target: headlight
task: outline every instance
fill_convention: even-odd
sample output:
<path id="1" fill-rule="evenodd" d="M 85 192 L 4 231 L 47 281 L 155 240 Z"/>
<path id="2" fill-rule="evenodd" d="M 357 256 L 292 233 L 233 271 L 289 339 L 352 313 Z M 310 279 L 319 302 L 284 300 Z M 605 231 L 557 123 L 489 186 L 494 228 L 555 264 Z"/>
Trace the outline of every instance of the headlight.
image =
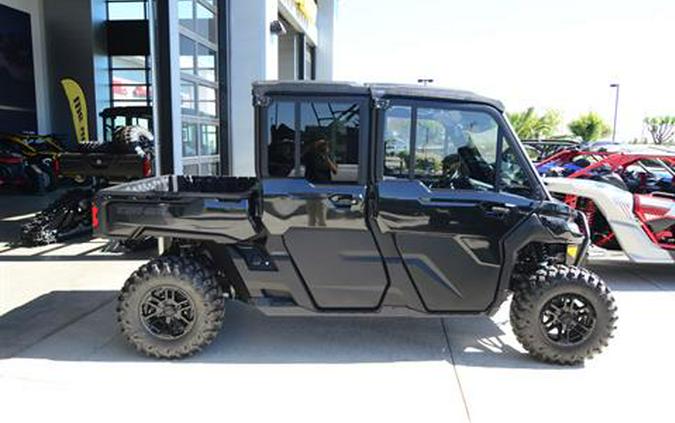
<path id="1" fill-rule="evenodd" d="M 566 250 L 568 261 L 570 261 L 573 263 L 575 262 L 579 251 L 579 246 L 576 244 L 568 244 Z"/>

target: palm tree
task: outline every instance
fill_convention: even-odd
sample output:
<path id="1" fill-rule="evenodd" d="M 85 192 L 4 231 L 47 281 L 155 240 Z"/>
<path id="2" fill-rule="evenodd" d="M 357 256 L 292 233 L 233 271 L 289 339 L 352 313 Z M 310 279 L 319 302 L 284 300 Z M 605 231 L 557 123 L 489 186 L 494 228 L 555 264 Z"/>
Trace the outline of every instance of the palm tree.
<path id="1" fill-rule="evenodd" d="M 568 127 L 571 132 L 575 135 L 582 138 L 583 141 L 594 141 L 611 133 L 611 129 L 597 113 L 593 112 L 588 113 L 580 116 L 575 120 L 569 123 Z"/>
<path id="2" fill-rule="evenodd" d="M 532 106 L 525 111 L 521 112 L 509 113 L 507 115 L 513 127 L 520 139 L 538 139 L 551 137 L 556 133 L 561 122 L 560 114 L 554 110 L 548 110 L 542 115 L 538 115 Z"/>

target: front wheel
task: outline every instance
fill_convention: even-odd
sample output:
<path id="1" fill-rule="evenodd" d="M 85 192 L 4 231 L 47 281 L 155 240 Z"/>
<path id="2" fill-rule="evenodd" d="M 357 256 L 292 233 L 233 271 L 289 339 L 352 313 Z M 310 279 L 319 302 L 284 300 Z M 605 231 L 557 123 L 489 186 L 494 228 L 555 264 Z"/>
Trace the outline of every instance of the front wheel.
<path id="1" fill-rule="evenodd" d="M 118 319 L 123 333 L 138 350 L 148 355 L 160 358 L 182 358 L 193 354 L 208 345 L 215 337 L 223 323 L 224 311 L 224 301 L 223 292 L 213 273 L 199 262 L 184 257 L 162 256 L 140 267 L 127 281 L 119 297 L 118 310 Z"/>
<path id="2" fill-rule="evenodd" d="M 511 324 L 517 339 L 532 356 L 542 361 L 568 365 L 578 364 L 598 353 L 606 346 L 614 331 L 617 318 L 615 300 L 604 282 L 595 274 L 585 269 L 562 265 L 546 265 L 536 271 L 515 290 L 511 306 Z"/>

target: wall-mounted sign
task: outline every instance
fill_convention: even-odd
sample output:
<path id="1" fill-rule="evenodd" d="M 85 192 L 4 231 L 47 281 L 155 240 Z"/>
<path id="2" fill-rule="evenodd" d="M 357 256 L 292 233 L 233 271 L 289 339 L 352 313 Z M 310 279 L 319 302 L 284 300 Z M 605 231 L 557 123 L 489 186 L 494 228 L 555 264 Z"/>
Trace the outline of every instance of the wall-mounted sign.
<path id="1" fill-rule="evenodd" d="M 317 16 L 318 10 L 315 0 L 294 0 L 300 12 L 311 24 L 315 24 Z"/>

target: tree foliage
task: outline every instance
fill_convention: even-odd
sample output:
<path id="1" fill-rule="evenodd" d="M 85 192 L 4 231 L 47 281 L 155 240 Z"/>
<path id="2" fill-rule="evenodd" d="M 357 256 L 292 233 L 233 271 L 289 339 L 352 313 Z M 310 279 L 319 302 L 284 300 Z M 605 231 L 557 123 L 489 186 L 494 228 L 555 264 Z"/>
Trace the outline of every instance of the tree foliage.
<path id="1" fill-rule="evenodd" d="M 573 134 L 579 137 L 584 141 L 594 141 L 611 134 L 611 129 L 607 123 L 595 112 L 590 112 L 581 116 L 569 123 L 568 128 Z"/>
<path id="2" fill-rule="evenodd" d="M 657 117 L 648 117 L 644 119 L 644 123 L 650 134 L 655 145 L 656 144 L 664 144 L 670 142 L 675 134 L 675 116 L 659 116 Z"/>
<path id="3" fill-rule="evenodd" d="M 561 116 L 556 110 L 547 110 L 544 114 L 538 115 L 532 107 L 531 107 L 522 112 L 508 113 L 508 117 L 513 127 L 520 139 L 536 139 L 549 138 L 555 135 L 561 122 Z"/>

